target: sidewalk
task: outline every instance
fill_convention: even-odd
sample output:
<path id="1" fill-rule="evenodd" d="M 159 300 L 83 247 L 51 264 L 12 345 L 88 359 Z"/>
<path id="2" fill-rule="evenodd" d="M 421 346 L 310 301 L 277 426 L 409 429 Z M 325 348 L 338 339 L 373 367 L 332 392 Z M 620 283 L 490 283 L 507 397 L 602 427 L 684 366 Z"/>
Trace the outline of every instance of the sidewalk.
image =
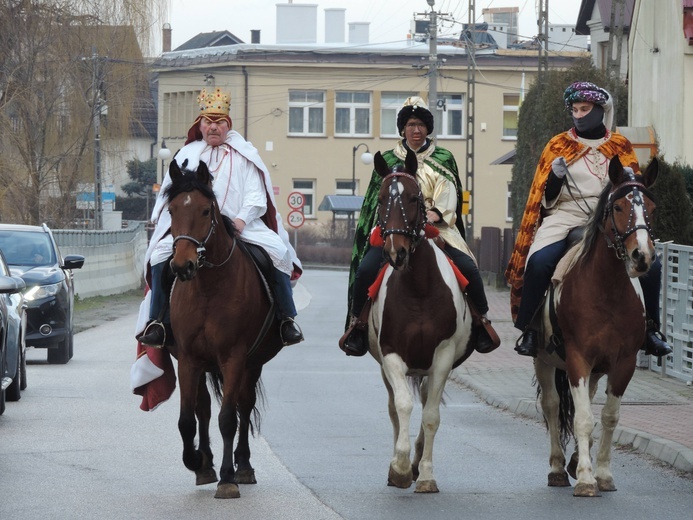
<path id="1" fill-rule="evenodd" d="M 623 397 L 619 423 L 614 435 L 614 442 L 623 445 L 629 445 L 684 472 L 693 473 L 693 387 L 677 379 L 665 377 L 646 369 L 637 369 Z M 490 307 L 489 316 L 502 341 L 498 349 L 487 355 L 474 354 L 464 363 L 453 371 L 451 378 L 473 390 L 489 404 L 544 422 L 536 397 L 536 387 L 532 386 L 533 368 L 531 359 L 516 354 L 513 350 L 519 332 L 512 325 L 509 306 L 509 291 L 487 287 L 487 295 Z M 593 409 L 597 423 L 603 402 L 605 379 L 603 377 L 596 395 Z"/>

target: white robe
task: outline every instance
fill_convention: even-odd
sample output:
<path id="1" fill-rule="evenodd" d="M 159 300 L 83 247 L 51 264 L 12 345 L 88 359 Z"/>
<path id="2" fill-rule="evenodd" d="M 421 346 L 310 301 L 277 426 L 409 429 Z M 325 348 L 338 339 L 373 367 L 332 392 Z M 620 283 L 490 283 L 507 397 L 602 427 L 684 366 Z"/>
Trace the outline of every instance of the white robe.
<path id="1" fill-rule="evenodd" d="M 300 272 L 302 268 L 301 263 L 289 241 L 289 236 L 284 227 L 280 214 L 276 213 L 278 233 L 270 229 L 260 218 L 267 210 L 267 193 L 276 208 L 270 176 L 256 149 L 235 131 L 230 131 L 225 144 L 215 149 L 203 141 L 195 141 L 183 147 L 174 158 L 180 167 L 190 169 L 196 169 L 200 161 L 206 162 L 213 177 L 213 189 L 219 205 L 221 213 L 230 218 L 240 218 L 247 224 L 240 236 L 243 240 L 262 246 L 268 253 L 276 268 L 290 276 L 294 270 Z M 154 265 L 166 260 L 171 254 L 173 241 L 169 231 L 171 222 L 163 193 L 171 181 L 167 172 L 160 189 L 153 211 L 151 220 L 156 226 L 145 257 L 145 273 L 149 264 Z"/>

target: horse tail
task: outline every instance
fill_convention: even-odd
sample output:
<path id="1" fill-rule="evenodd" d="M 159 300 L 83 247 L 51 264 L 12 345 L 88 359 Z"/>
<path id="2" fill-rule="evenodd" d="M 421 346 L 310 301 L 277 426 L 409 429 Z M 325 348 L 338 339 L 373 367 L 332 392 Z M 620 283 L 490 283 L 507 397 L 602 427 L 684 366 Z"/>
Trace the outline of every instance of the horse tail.
<path id="1" fill-rule="evenodd" d="M 569 441 L 573 438 L 573 427 L 575 411 L 574 404 L 566 371 L 555 369 L 555 387 L 559 396 L 559 411 L 560 441 L 563 449 L 565 450 Z"/>
<path id="2" fill-rule="evenodd" d="M 218 369 L 213 371 L 208 372 L 208 381 L 212 387 L 213 393 L 220 405 L 223 397 L 223 374 Z"/>

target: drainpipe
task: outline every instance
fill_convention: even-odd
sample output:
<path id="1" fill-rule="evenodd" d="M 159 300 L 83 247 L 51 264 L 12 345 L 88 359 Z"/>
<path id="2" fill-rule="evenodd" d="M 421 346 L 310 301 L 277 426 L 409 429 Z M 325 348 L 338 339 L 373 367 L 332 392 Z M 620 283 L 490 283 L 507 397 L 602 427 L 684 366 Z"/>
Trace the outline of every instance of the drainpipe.
<path id="1" fill-rule="evenodd" d="M 248 138 L 248 126 L 249 122 L 248 115 L 248 96 L 249 88 L 248 73 L 245 66 L 242 66 L 242 70 L 244 77 L 244 137 L 247 142 Z"/>

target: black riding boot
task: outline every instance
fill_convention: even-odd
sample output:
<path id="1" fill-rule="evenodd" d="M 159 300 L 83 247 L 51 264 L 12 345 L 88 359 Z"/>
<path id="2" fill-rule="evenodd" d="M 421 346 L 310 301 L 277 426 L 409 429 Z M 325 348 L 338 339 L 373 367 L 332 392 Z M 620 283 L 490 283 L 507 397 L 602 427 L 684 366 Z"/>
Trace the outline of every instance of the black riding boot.
<path id="1" fill-rule="evenodd" d="M 519 338 L 514 349 L 517 353 L 524 356 L 535 357 L 537 356 L 539 345 L 538 332 L 528 327 Z"/>
<path id="2" fill-rule="evenodd" d="M 659 329 L 659 325 L 649 318 L 647 322 L 646 334 L 645 353 L 649 355 L 653 355 L 657 357 L 662 357 L 671 354 L 673 351 L 672 347 L 666 342 L 666 338 Z"/>

